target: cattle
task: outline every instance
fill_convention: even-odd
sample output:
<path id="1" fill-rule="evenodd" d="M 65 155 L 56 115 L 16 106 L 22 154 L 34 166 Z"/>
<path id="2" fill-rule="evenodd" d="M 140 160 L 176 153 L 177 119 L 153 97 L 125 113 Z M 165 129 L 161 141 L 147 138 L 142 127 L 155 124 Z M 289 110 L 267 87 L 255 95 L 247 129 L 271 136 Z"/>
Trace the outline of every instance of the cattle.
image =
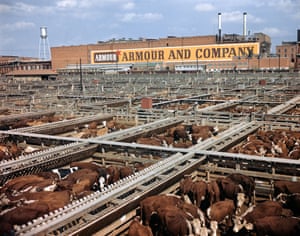
<path id="1" fill-rule="evenodd" d="M 291 210 L 295 216 L 300 216 L 300 193 L 288 194 L 282 193 L 277 196 L 276 200 L 281 202 L 285 208 L 287 208 Z"/>
<path id="2" fill-rule="evenodd" d="M 195 144 L 200 143 L 200 142 L 205 140 L 213 136 L 217 135 L 218 131 L 219 131 L 218 127 L 216 127 L 205 125 L 200 126 L 198 125 L 193 124 L 193 125 L 189 127 L 189 131 L 191 135 L 192 143 Z"/>
<path id="3" fill-rule="evenodd" d="M 186 140 L 188 141 L 176 141 L 171 145 L 169 145 L 175 148 L 189 148 L 193 145 L 192 141 Z"/>
<path id="4" fill-rule="evenodd" d="M 208 193 L 207 189 L 207 185 L 205 181 L 201 180 L 196 180 L 198 181 L 194 181 L 192 188 L 193 197 L 194 201 L 194 204 L 202 209 L 206 209 L 206 207 L 201 205 L 203 204 L 205 200 L 209 200 L 207 198 L 207 193 Z"/>
<path id="5" fill-rule="evenodd" d="M 183 200 L 179 197 L 175 195 L 167 195 L 161 194 L 163 195 L 157 195 L 151 196 L 146 198 L 140 202 L 141 218 L 144 225 L 149 225 L 150 223 L 152 213 L 157 211 L 157 209 L 163 206 L 171 205 L 174 206 L 178 206 L 178 205 L 183 203 Z"/>
<path id="6" fill-rule="evenodd" d="M 193 200 L 193 192 L 192 190 L 194 182 L 193 181 L 192 177 L 190 175 L 186 175 L 180 182 L 180 194 L 183 196 L 181 197 L 187 196 L 192 202 Z"/>
<path id="7" fill-rule="evenodd" d="M 122 166 L 122 168 L 121 166 L 119 170 L 120 174 L 120 179 L 122 179 L 132 175 L 134 173 L 131 167 L 127 166 Z"/>
<path id="8" fill-rule="evenodd" d="M 157 210 L 157 214 L 159 218 L 159 233 L 163 235 L 178 236 L 182 236 L 191 235 L 193 232 L 192 225 L 190 221 L 192 220 L 192 217 L 187 214 L 182 210 L 176 206 L 168 205 L 167 206 L 163 206 L 158 208 Z"/>
<path id="9" fill-rule="evenodd" d="M 88 162 L 72 162 L 70 165 L 70 167 L 76 167 L 80 169 L 88 169 L 92 171 L 97 172 L 99 176 L 98 183 L 100 189 L 102 189 L 107 185 L 107 181 L 109 173 L 108 174 L 107 168 L 103 167 L 100 165 L 96 163 Z"/>
<path id="10" fill-rule="evenodd" d="M 234 226 L 233 230 L 234 232 L 238 232 L 244 227 L 248 230 L 254 229 L 253 228 L 253 224 L 260 219 L 267 216 L 293 216 L 292 211 L 291 211 L 287 209 L 283 208 L 282 204 L 278 202 L 269 200 L 266 200 L 266 201 L 253 205 L 246 210 L 242 215 L 235 218 L 234 221 Z"/>
<path id="11" fill-rule="evenodd" d="M 221 200 L 220 197 L 220 189 L 218 185 L 217 181 L 214 180 L 207 183 L 207 188 L 209 201 L 209 205 L 213 205 L 212 204 Z"/>
<path id="12" fill-rule="evenodd" d="M 227 231 L 228 228 L 232 226 L 232 219 L 235 214 L 236 208 L 233 200 L 225 200 L 214 203 L 207 210 L 207 216 L 210 221 L 210 229 L 212 233 L 213 236 L 216 236 L 218 228 L 220 227 L 224 228 L 223 231 Z"/>
<path id="13" fill-rule="evenodd" d="M 139 221 L 139 217 L 135 217 L 131 222 L 129 226 L 128 232 L 128 236 L 153 236 L 151 228 L 149 226 L 145 226 L 140 223 Z"/>
<path id="14" fill-rule="evenodd" d="M 24 193 L 22 197 L 23 201 L 19 202 L 18 207 L 12 207 L 1 212 L 0 219 L 0 231 L 5 227 L 7 231 L 3 233 L 8 233 L 12 231 L 14 225 L 19 225 L 24 224 L 32 220 L 50 212 L 63 207 L 69 203 L 72 199 L 72 193 L 69 191 L 61 191 L 57 192 L 40 192 L 32 193 L 28 192 Z"/>
<path id="15" fill-rule="evenodd" d="M 159 138 L 153 137 L 141 137 L 139 138 L 135 141 L 139 144 L 143 144 L 157 146 L 162 146 L 163 143 L 162 142 Z"/>
<path id="16" fill-rule="evenodd" d="M 255 194 L 255 182 L 253 178 L 239 173 L 234 173 L 229 175 L 228 176 L 227 174 L 226 179 L 229 179 L 235 183 L 242 186 L 245 194 L 248 198 L 249 200 L 249 204 L 253 201 L 252 196 L 256 195 Z"/>
<path id="17" fill-rule="evenodd" d="M 72 184 L 72 189 L 75 184 L 80 185 L 85 185 L 83 186 L 79 186 L 77 187 L 82 188 L 85 190 L 99 189 L 101 184 L 101 180 L 98 172 L 95 171 L 90 169 L 80 169 L 68 175 L 65 179 L 66 181 L 70 181 Z"/>
<path id="18" fill-rule="evenodd" d="M 288 155 L 288 158 L 296 160 L 299 160 L 300 158 L 300 146 L 295 146 L 290 152 Z"/>
<path id="19" fill-rule="evenodd" d="M 255 232 L 256 236 L 263 236 L 267 235 L 274 236 L 282 236 L 286 235 L 291 236 L 299 236 L 300 234 L 300 220 L 299 218 L 284 216 L 267 216 L 257 220 L 254 224 L 253 231 Z"/>
<path id="20" fill-rule="evenodd" d="M 52 169 L 51 171 L 59 177 L 59 179 L 63 179 L 70 174 L 76 171 L 77 169 L 78 171 L 78 167 L 72 167 L 68 168 L 60 168 Z"/>
<path id="21" fill-rule="evenodd" d="M 239 184 L 237 184 L 231 180 L 226 178 L 218 178 L 216 181 L 219 187 L 220 193 L 220 199 L 222 200 L 229 199 L 234 200 L 235 205 L 238 211 L 239 211 L 242 205 L 244 204 L 245 200 L 245 195 L 243 192 L 243 187 Z"/>
<path id="22" fill-rule="evenodd" d="M 273 197 L 276 198 L 280 193 L 291 194 L 296 193 L 300 193 L 300 182 L 296 182 L 283 180 L 278 180 L 274 181 L 274 188 Z"/>
<path id="23" fill-rule="evenodd" d="M 55 181 L 52 179 L 45 179 L 44 177 L 36 175 L 29 175 L 25 176 L 20 176 L 10 180 L 6 182 L 3 186 L 0 191 L 0 193 L 5 194 L 9 197 L 14 197 L 19 195 L 24 192 L 49 191 L 54 191 L 57 186 Z"/>
<path id="24" fill-rule="evenodd" d="M 257 133 L 249 135 L 246 141 L 230 149 L 229 151 L 235 153 L 243 153 L 253 155 L 257 155 L 271 157 L 286 158 L 295 159 L 299 159 L 300 155 L 299 140 L 299 132 L 295 132 L 290 130 L 283 130 L 277 129 L 279 130 L 272 130 L 266 131 L 262 130 L 258 130 Z"/>
<path id="25" fill-rule="evenodd" d="M 207 184 L 206 182 L 202 180 L 198 180 L 194 181 L 192 180 L 191 176 L 185 176 L 180 182 L 180 191 L 181 195 L 187 199 L 192 203 L 204 210 L 208 207 L 207 205 L 209 201 L 208 196 L 208 189 Z"/>
<path id="26" fill-rule="evenodd" d="M 106 168 L 107 174 L 107 184 L 109 185 L 114 183 L 118 181 L 119 179 L 120 181 L 120 172 L 119 167 L 115 166 L 109 166 Z"/>
<path id="27" fill-rule="evenodd" d="M 187 140 L 191 140 L 191 139 L 187 130 L 185 126 L 183 125 L 178 125 L 175 127 L 173 127 L 168 130 L 167 135 L 173 137 L 174 141 L 181 141 L 186 142 Z"/>

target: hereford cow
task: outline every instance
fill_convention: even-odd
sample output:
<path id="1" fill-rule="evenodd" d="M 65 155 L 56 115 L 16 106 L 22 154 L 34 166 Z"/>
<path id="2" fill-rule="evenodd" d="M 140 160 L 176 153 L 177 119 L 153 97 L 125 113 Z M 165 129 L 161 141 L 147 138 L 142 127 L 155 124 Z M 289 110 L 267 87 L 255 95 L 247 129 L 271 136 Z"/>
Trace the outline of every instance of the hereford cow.
<path id="1" fill-rule="evenodd" d="M 22 201 L 20 201 L 17 207 L 8 208 L 3 212 L 1 212 L 0 219 L 0 231 L 5 227 L 11 234 L 12 228 L 13 230 L 13 225 L 21 225 L 50 212 L 63 207 L 69 203 L 72 199 L 72 195 L 70 191 L 61 191 L 59 192 L 38 192 L 34 193 L 26 192 L 22 194 Z"/>
<path id="2" fill-rule="evenodd" d="M 217 236 L 217 231 L 219 227 L 223 228 L 223 231 L 227 231 L 232 225 L 232 219 L 235 214 L 236 208 L 233 200 L 223 200 L 225 201 L 220 201 L 213 204 L 207 209 L 207 216 L 210 221 L 210 229 L 212 233 L 213 236 Z"/>
<path id="3" fill-rule="evenodd" d="M 205 205 L 205 200 L 208 200 L 208 196 L 207 185 L 205 181 L 201 180 L 196 180 L 198 181 L 194 181 L 192 188 L 193 197 L 194 201 L 194 204 L 202 209 L 207 209 L 207 205 Z"/>
<path id="4" fill-rule="evenodd" d="M 256 234 L 256 236 L 263 236 L 267 235 L 274 236 L 282 236 L 286 235 L 291 236 L 299 236 L 300 234 L 300 219 L 295 217 L 277 216 L 266 216 L 256 221 L 254 224 L 253 230 Z"/>
<path id="5" fill-rule="evenodd" d="M 287 181 L 283 180 L 276 180 L 278 181 L 274 181 L 274 190 L 273 197 L 276 198 L 280 193 L 291 194 L 296 193 L 300 193 L 300 182 Z"/>
<path id="6" fill-rule="evenodd" d="M 292 212 L 290 210 L 286 209 L 283 208 L 281 203 L 274 201 L 268 200 L 257 204 L 250 207 L 240 216 L 235 218 L 234 221 L 234 226 L 233 230 L 234 232 L 238 232 L 244 227 L 248 230 L 249 230 L 253 229 L 253 225 L 257 220 L 267 216 L 292 216 Z"/>
<path id="7" fill-rule="evenodd" d="M 120 174 L 120 179 L 122 179 L 132 175 L 134 173 L 131 167 L 129 166 L 122 166 L 122 168 L 121 166 L 119 170 Z"/>
<path id="8" fill-rule="evenodd" d="M 213 205 L 212 204 L 221 200 L 220 197 L 220 189 L 217 182 L 214 180 L 207 183 L 208 198 L 209 200 L 209 205 Z"/>
<path id="9" fill-rule="evenodd" d="M 128 236 L 153 236 L 151 229 L 149 226 L 145 226 L 140 223 L 139 218 L 140 217 L 135 217 L 131 223 L 130 223 L 128 232 Z"/>
<path id="10" fill-rule="evenodd" d="M 191 223 L 192 217 L 176 206 L 168 205 L 161 207 L 157 209 L 157 214 L 159 218 L 159 233 L 163 235 L 178 236 L 182 236 L 191 235 L 193 232 L 192 225 Z"/>
<path id="11" fill-rule="evenodd" d="M 244 194 L 245 192 L 246 197 L 248 197 L 248 203 L 250 204 L 253 200 L 253 199 L 255 192 L 255 182 L 253 178 L 239 173 L 234 173 L 227 176 L 226 175 L 226 179 L 229 179 L 235 183 L 242 186 L 243 188 Z"/>
<path id="12" fill-rule="evenodd" d="M 192 177 L 190 175 L 186 175 L 180 182 L 180 193 L 182 196 L 183 197 L 187 196 L 190 200 L 192 203 L 193 199 L 193 190 L 192 192 L 194 182 L 193 181 Z"/>
<path id="13" fill-rule="evenodd" d="M 300 193 L 288 194 L 287 194 L 282 193 L 277 196 L 276 200 L 278 200 L 282 203 L 284 207 L 290 209 L 293 213 L 294 215 L 299 217 L 300 215 Z"/>
<path id="14" fill-rule="evenodd" d="M 157 211 L 157 209 L 163 206 L 169 206 L 167 205 L 177 206 L 183 203 L 183 200 L 179 197 L 175 195 L 155 195 L 146 198 L 140 202 L 141 218 L 144 225 L 149 225 L 150 223 L 152 213 Z"/>
<path id="15" fill-rule="evenodd" d="M 32 192 L 49 191 L 53 191 L 56 189 L 57 185 L 56 181 L 52 179 L 47 179 L 41 176 L 35 175 L 29 175 L 25 176 L 20 176 L 13 179 L 7 181 L 3 186 L 0 191 L 1 196 L 5 195 L 9 198 L 11 198 L 16 197 L 25 192 Z"/>
<path id="16" fill-rule="evenodd" d="M 239 184 L 237 184 L 229 179 L 223 178 L 218 178 L 216 181 L 218 184 L 220 192 L 220 199 L 222 200 L 229 199 L 234 200 L 235 205 L 237 210 L 239 211 L 239 210 L 244 203 L 245 201 L 245 195 L 243 192 L 243 187 Z"/>
<path id="17" fill-rule="evenodd" d="M 113 184 L 114 183 L 118 181 L 119 179 L 120 181 L 120 172 L 119 167 L 115 166 L 111 165 L 113 166 L 109 166 L 106 168 L 107 174 L 107 185 Z"/>

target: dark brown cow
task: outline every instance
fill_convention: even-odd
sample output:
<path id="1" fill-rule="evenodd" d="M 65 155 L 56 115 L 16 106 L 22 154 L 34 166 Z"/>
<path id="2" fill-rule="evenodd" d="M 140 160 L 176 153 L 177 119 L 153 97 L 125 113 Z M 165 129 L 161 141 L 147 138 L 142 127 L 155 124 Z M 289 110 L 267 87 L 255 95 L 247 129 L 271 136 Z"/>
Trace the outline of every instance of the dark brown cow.
<path id="1" fill-rule="evenodd" d="M 300 216 L 300 193 L 288 194 L 287 194 L 282 193 L 278 195 L 276 199 L 280 201 L 283 205 L 285 207 L 291 210 L 295 216 Z"/>
<path id="2" fill-rule="evenodd" d="M 139 221 L 139 217 L 137 217 L 130 223 L 128 232 L 128 236 L 153 236 L 151 229 L 149 226 L 145 226 L 140 223 Z"/>
<path id="3" fill-rule="evenodd" d="M 300 193 L 300 182 L 287 181 L 283 180 L 276 180 L 278 181 L 274 181 L 274 190 L 273 197 L 276 198 L 280 193 L 291 194 L 296 193 Z"/>
<path id="4" fill-rule="evenodd" d="M 249 205 L 252 201 L 255 193 L 255 182 L 253 178 L 239 173 L 234 173 L 227 176 L 226 175 L 226 179 L 229 179 L 235 183 L 242 186 L 245 194 L 248 197 L 249 201 Z"/>
<path id="5" fill-rule="evenodd" d="M 181 141 L 186 142 L 187 140 L 191 140 L 191 139 L 188 134 L 188 131 L 187 131 L 185 126 L 183 125 L 177 125 L 175 129 L 173 131 L 173 135 L 172 135 L 174 139 L 174 141 Z"/>
<path id="6" fill-rule="evenodd" d="M 205 181 L 201 180 L 196 180 L 198 181 L 194 181 L 194 183 L 192 187 L 193 196 L 194 202 L 194 204 L 202 209 L 206 209 L 206 207 L 202 208 L 202 204 L 206 199 L 207 201 L 207 193 L 208 193 L 207 189 L 207 185 Z"/>
<path id="7" fill-rule="evenodd" d="M 252 206 L 245 211 L 240 217 L 236 217 L 234 220 L 234 227 L 233 232 L 238 232 L 244 227 L 248 230 L 249 230 L 253 229 L 253 225 L 257 220 L 267 216 L 291 216 L 293 215 L 292 211 L 283 208 L 281 203 L 274 201 L 268 200 L 263 202 L 262 202 Z"/>
<path id="8" fill-rule="evenodd" d="M 178 205 L 183 203 L 183 201 L 180 197 L 173 195 L 154 195 L 156 196 L 152 196 L 148 197 L 140 202 L 141 216 L 142 221 L 144 225 L 148 225 L 150 224 L 151 216 L 154 211 L 155 213 L 157 209 L 161 207 L 170 205 L 174 206 L 178 206 Z"/>
<path id="9" fill-rule="evenodd" d="M 220 197 L 220 189 L 217 182 L 214 180 L 207 183 L 208 196 L 210 205 L 212 205 L 212 204 L 221 200 Z"/>
<path id="10" fill-rule="evenodd" d="M 118 181 L 119 179 L 120 181 L 120 172 L 119 167 L 115 166 L 109 166 L 106 168 L 107 174 L 107 184 L 109 185 L 114 183 Z"/>
<path id="11" fill-rule="evenodd" d="M 131 167 L 127 166 L 122 166 L 122 168 L 121 166 L 119 170 L 120 174 L 120 179 L 122 179 L 132 175 L 134 173 Z"/>
<path id="12" fill-rule="evenodd" d="M 191 235 L 193 231 L 191 222 L 192 218 L 192 217 L 187 214 L 182 210 L 175 206 L 169 205 L 167 206 L 163 206 L 157 209 L 157 214 L 160 220 L 160 226 L 159 228 L 160 234 L 164 235 L 175 236 L 182 236 Z"/>
<path id="13" fill-rule="evenodd" d="M 253 230 L 256 234 L 256 236 L 263 236 L 267 235 L 274 236 L 299 236 L 300 234 L 300 218 L 281 216 L 267 216 L 265 217 L 260 219 L 254 223 L 254 230 Z"/>
<path id="14" fill-rule="evenodd" d="M 193 191 L 192 193 L 193 183 L 194 185 L 192 177 L 189 175 L 186 176 L 184 176 L 184 177 L 180 182 L 180 192 L 182 196 L 183 197 L 188 196 L 188 197 L 192 203 L 193 199 Z"/>
<path id="15" fill-rule="evenodd" d="M 243 193 L 243 189 L 241 185 L 237 184 L 229 179 L 223 178 L 218 178 L 216 181 L 218 184 L 220 191 L 220 198 L 221 200 L 230 199 L 234 200 L 237 210 L 239 210 L 244 203 L 245 201 L 245 194 Z"/>

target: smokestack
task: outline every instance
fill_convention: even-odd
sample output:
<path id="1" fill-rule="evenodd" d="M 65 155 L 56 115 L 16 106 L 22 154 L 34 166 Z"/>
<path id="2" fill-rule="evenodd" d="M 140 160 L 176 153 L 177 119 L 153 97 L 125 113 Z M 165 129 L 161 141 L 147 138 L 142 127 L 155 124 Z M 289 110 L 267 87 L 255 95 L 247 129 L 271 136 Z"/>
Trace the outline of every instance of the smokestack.
<path id="1" fill-rule="evenodd" d="M 246 37 L 247 35 L 246 20 L 247 20 L 246 17 L 247 19 L 247 14 L 245 11 L 243 14 L 243 36 Z"/>
<path id="2" fill-rule="evenodd" d="M 218 33 L 219 33 L 218 37 L 218 41 L 221 42 L 221 13 L 218 13 Z"/>

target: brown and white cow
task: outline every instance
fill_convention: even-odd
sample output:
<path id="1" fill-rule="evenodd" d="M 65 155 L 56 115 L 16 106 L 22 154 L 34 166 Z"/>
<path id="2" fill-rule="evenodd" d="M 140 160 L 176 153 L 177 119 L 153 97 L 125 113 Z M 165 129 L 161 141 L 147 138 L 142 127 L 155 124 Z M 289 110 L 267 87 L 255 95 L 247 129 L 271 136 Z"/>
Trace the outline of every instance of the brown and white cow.
<path id="1" fill-rule="evenodd" d="M 132 221 L 129 226 L 128 232 L 128 236 L 153 236 L 153 234 L 151 228 L 149 226 L 145 226 L 140 222 L 140 218 L 139 217 L 135 217 Z"/>
<path id="2" fill-rule="evenodd" d="M 279 194 L 283 193 L 287 194 L 300 193 L 300 182 L 289 181 L 283 180 L 278 180 L 274 181 L 274 190 L 273 197 L 276 198 Z"/>
<path id="3" fill-rule="evenodd" d="M 212 233 L 213 236 L 217 236 L 217 231 L 220 226 L 226 230 L 230 227 L 232 226 L 232 219 L 235 214 L 236 208 L 233 200 L 225 200 L 214 203 L 207 210 L 207 216 L 210 222 L 210 229 Z"/>
<path id="4" fill-rule="evenodd" d="M 162 195 L 157 195 L 151 196 L 146 198 L 140 202 L 141 218 L 144 225 L 148 225 L 150 224 L 151 216 L 154 212 L 156 212 L 158 208 L 169 205 L 176 206 L 183 203 L 183 201 L 180 197 L 175 195 L 171 195 L 161 194 Z"/>
<path id="5" fill-rule="evenodd" d="M 263 236 L 267 235 L 278 236 L 282 236 L 286 235 L 291 236 L 296 236 L 300 235 L 300 219 L 295 217 L 281 216 L 266 216 L 256 221 L 254 224 L 253 232 L 255 232 L 256 236 Z"/>
<path id="6" fill-rule="evenodd" d="M 233 173 L 231 174 L 226 176 L 226 179 L 229 179 L 238 185 L 240 185 L 243 187 L 243 191 L 248 199 L 248 203 L 254 203 L 255 191 L 255 182 L 253 178 L 249 176 L 244 175 L 239 173 Z"/>
<path id="7" fill-rule="evenodd" d="M 247 230 L 251 230 L 253 229 L 253 225 L 257 220 L 267 216 L 291 216 L 294 214 L 290 210 L 283 208 L 282 204 L 278 202 L 269 200 L 266 200 L 266 201 L 259 203 L 248 208 L 242 215 L 235 218 L 234 221 L 234 226 L 233 231 L 235 232 L 239 232 L 244 226 Z"/>

